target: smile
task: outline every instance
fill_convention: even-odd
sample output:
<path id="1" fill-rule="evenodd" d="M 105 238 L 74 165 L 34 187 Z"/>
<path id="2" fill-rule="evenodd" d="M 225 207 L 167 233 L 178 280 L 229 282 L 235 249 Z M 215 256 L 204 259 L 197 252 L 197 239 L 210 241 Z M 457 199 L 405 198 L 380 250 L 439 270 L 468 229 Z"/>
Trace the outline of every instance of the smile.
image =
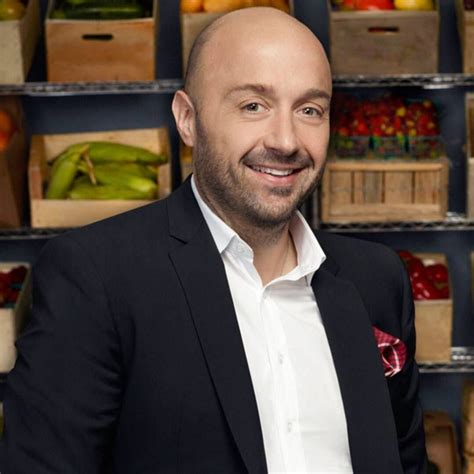
<path id="1" fill-rule="evenodd" d="M 272 168 L 253 166 L 249 166 L 254 170 L 263 173 L 271 175 L 271 176 L 282 177 L 288 176 L 300 170 L 295 169 L 291 169 L 281 170 Z"/>

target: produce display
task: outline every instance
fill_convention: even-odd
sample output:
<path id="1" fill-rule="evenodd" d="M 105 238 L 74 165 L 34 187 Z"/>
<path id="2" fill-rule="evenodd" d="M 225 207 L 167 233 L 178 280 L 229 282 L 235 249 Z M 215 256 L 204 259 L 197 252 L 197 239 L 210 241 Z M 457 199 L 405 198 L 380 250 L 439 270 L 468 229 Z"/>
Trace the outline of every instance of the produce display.
<path id="1" fill-rule="evenodd" d="M 399 250 L 398 254 L 405 264 L 409 275 L 414 300 L 427 300 L 448 299 L 450 295 L 448 270 L 447 266 L 441 263 L 429 263 L 424 261 L 407 250 Z"/>
<path id="2" fill-rule="evenodd" d="M 13 308 L 15 305 L 25 278 L 27 274 L 27 268 L 22 265 L 13 268 L 7 272 L 3 271 L 0 271 L 0 308 Z"/>
<path id="3" fill-rule="evenodd" d="M 290 14 L 290 9 L 288 0 L 180 0 L 180 6 L 181 12 L 186 13 L 207 12 L 211 13 L 226 12 L 242 8 L 248 7 L 263 6 L 274 7 L 284 11 Z"/>
<path id="4" fill-rule="evenodd" d="M 51 14 L 52 19 L 98 20 L 118 20 L 148 17 L 152 16 L 152 2 L 145 0 L 58 0 Z"/>
<path id="5" fill-rule="evenodd" d="M 334 97 L 331 114 L 331 125 L 332 145 L 338 157 L 366 158 L 371 150 L 376 158 L 385 158 L 402 157 L 419 159 L 428 158 L 438 158 L 440 154 L 440 142 L 437 112 L 433 103 L 429 100 L 416 101 L 390 95 L 377 99 L 370 100 L 357 98 L 349 95 L 339 94 Z"/>
<path id="6" fill-rule="evenodd" d="M 0 0 L 0 21 L 5 21 L 18 20 L 22 18 L 25 12 L 25 5 L 19 0 Z"/>
<path id="7" fill-rule="evenodd" d="M 96 199 L 100 200 L 121 199 L 156 199 L 158 195 L 157 174 L 159 165 L 166 163 L 169 159 L 164 155 L 159 155 L 143 148 L 111 142 L 84 142 L 71 145 L 51 162 L 50 177 L 46 192 L 46 199 Z"/>
<path id="8" fill-rule="evenodd" d="M 332 0 L 332 5 L 334 10 L 341 10 L 345 11 L 349 10 L 412 10 L 416 11 L 431 10 L 435 9 L 434 0 Z"/>
<path id="9" fill-rule="evenodd" d="M 5 150 L 7 147 L 16 129 L 14 121 L 12 116 L 6 111 L 0 108 L 0 152 Z"/>

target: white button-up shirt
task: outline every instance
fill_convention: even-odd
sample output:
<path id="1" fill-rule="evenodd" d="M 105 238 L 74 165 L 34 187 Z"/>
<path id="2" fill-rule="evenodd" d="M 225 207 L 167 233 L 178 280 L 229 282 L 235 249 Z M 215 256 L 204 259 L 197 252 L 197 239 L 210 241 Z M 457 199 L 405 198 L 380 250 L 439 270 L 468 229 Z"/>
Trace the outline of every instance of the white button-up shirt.
<path id="1" fill-rule="evenodd" d="M 297 254 L 298 265 L 288 273 L 275 279 L 264 286 L 253 263 L 253 252 L 249 245 L 244 241 L 207 206 L 200 196 L 192 177 L 191 183 L 194 194 L 223 260 L 243 342 L 256 399 L 262 431 L 268 470 L 270 474 L 289 473 L 352 474 L 346 420 L 334 364 L 316 300 L 310 283 L 313 275 L 326 258 L 311 229 L 298 211 L 289 226 Z"/>

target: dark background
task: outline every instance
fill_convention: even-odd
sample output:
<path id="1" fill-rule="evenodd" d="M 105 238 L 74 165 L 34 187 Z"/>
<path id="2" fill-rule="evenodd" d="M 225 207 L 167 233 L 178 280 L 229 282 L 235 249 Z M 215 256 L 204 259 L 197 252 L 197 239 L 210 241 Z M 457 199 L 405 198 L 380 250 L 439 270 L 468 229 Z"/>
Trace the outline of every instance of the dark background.
<path id="1" fill-rule="evenodd" d="M 99 95 L 48 97 L 22 97 L 29 134 L 45 134 L 165 126 L 169 127 L 175 162 L 178 157 L 178 138 L 170 110 L 172 94 L 124 94 L 120 95 Z M 428 252 L 441 252 L 447 254 L 453 286 L 454 311 L 453 346 L 474 346 L 474 327 L 472 315 L 469 253 L 474 250 L 474 233 L 470 231 L 424 231 L 420 232 L 390 232 L 357 234 L 356 237 L 383 242 L 393 247 Z M 465 212 L 466 190 L 464 143 L 466 134 L 464 116 L 465 92 L 473 89 L 461 87 L 438 89 L 427 89 L 408 87 L 392 90 L 408 97 L 428 97 L 435 101 L 439 110 L 442 136 L 450 159 L 450 178 L 449 211 Z M 157 79 L 181 78 L 181 53 L 178 0 L 161 0 L 158 41 Z M 446 410 L 454 417 L 459 429 L 462 380 L 472 376 L 459 374 L 440 375 L 424 373 L 421 377 L 421 395 L 424 408 Z M 461 55 L 453 0 L 440 0 L 441 24 L 439 52 L 441 73 L 461 73 Z M 328 23 L 326 2 L 322 0 L 294 0 L 296 17 L 305 23 L 321 40 L 327 51 L 328 47 Z M 46 239 L 30 240 L 0 240 L 0 260 L 12 261 L 19 260 L 34 262 Z M 28 81 L 46 81 L 44 38 L 42 34 Z M 381 89 L 360 88 L 343 90 L 367 96 L 383 93 Z M 46 9 L 46 0 L 40 0 L 43 19 Z M 175 163 L 175 186 L 179 183 L 178 168 Z M 0 399 L 4 387 L 0 383 Z"/>

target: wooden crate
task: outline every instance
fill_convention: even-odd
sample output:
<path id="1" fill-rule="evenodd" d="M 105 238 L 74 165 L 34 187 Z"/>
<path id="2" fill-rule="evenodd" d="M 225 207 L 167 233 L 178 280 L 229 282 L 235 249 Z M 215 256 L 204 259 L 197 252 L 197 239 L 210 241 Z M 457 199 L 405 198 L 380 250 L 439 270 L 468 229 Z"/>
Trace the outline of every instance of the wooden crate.
<path id="1" fill-rule="evenodd" d="M 474 380 L 466 380 L 463 385 L 462 400 L 462 421 L 463 443 L 464 452 L 474 457 Z"/>
<path id="2" fill-rule="evenodd" d="M 466 208 L 466 213 L 468 218 L 474 219 L 474 93 L 467 93 L 465 98 L 466 124 L 466 187 L 467 191 Z"/>
<path id="3" fill-rule="evenodd" d="M 69 227 L 80 226 L 112 216 L 150 203 L 150 200 L 64 200 L 44 199 L 43 192 L 48 179 L 48 171 L 47 162 L 52 160 L 67 147 L 72 144 L 85 141 L 109 141 L 142 147 L 154 152 L 166 154 L 169 158 L 168 163 L 160 166 L 158 176 L 159 198 L 165 197 L 171 193 L 171 155 L 168 130 L 165 128 L 145 129 L 53 135 L 33 135 L 31 144 L 28 169 L 31 216 L 31 227 Z"/>
<path id="4" fill-rule="evenodd" d="M 36 46 L 40 33 L 40 21 L 39 0 L 28 0 L 24 16 L 20 20 L 4 21 L 0 21 L 0 83 L 21 83 L 25 82 L 31 65 Z"/>
<path id="5" fill-rule="evenodd" d="M 181 178 L 184 183 L 185 179 L 192 173 L 192 148 L 187 146 L 180 140 L 180 158 Z"/>
<path id="6" fill-rule="evenodd" d="M 330 61 L 333 74 L 413 74 L 434 73 L 438 72 L 438 57 L 439 27 L 440 19 L 439 10 L 427 11 L 403 11 L 399 10 L 387 11 L 370 10 L 366 11 L 333 11 L 328 0 L 329 15 Z"/>
<path id="7" fill-rule="evenodd" d="M 458 30 L 461 45 L 463 72 L 466 74 L 474 74 L 474 11 L 465 10 L 463 0 L 455 0 Z"/>
<path id="8" fill-rule="evenodd" d="M 469 453 L 464 453 L 464 474 L 474 474 L 474 455 L 470 455 Z"/>
<path id="9" fill-rule="evenodd" d="M 417 338 L 415 359 L 419 362 L 449 362 L 451 358 L 452 334 L 453 307 L 452 290 L 452 286 L 450 283 L 450 291 L 451 295 L 449 299 L 429 300 L 419 300 L 415 301 L 415 325 Z M 423 260 L 424 264 L 437 263 L 442 263 L 447 265 L 447 260 L 445 254 L 433 253 L 416 253 L 415 255 Z"/>
<path id="10" fill-rule="evenodd" d="M 18 336 L 21 332 L 27 320 L 30 311 L 31 297 L 31 291 L 30 264 L 23 262 L 14 262 L 4 263 L 0 262 L 0 271 L 7 271 L 16 266 L 21 265 L 28 267 L 28 272 L 19 295 L 18 299 L 14 308 L 10 309 L 0 308 L 0 373 L 7 373 L 13 368 L 16 358 L 16 353 L 15 342 Z"/>
<path id="11" fill-rule="evenodd" d="M 21 226 L 23 213 L 24 199 L 26 188 L 26 171 L 27 153 L 23 113 L 19 97 L 7 96 L 9 97 L 0 97 L 0 110 L 5 110 L 12 116 L 16 126 L 16 130 L 9 143 L 5 151 L 0 152 L 0 227 L 17 227 Z"/>
<path id="12" fill-rule="evenodd" d="M 431 300 L 419 300 L 415 301 L 415 322 L 417 337 L 417 342 L 416 359 L 420 362 L 449 362 L 451 358 L 452 328 L 453 310 L 452 287 L 451 283 L 449 283 L 451 295 L 449 299 Z M 447 266 L 447 260 L 445 255 L 440 253 L 415 253 L 416 256 L 422 259 L 425 264 L 442 263 Z"/>
<path id="13" fill-rule="evenodd" d="M 182 42 L 182 55 L 183 73 L 185 73 L 188 59 L 193 43 L 200 32 L 215 20 L 226 13 L 217 13 L 199 12 L 197 13 L 181 13 L 180 16 L 181 38 Z M 292 15 L 294 11 L 294 0 L 289 0 L 290 11 Z"/>
<path id="14" fill-rule="evenodd" d="M 54 7 L 54 0 L 49 0 L 48 11 L 45 26 L 47 70 L 48 81 L 57 82 L 102 81 L 139 81 L 154 80 L 155 76 L 156 52 L 156 42 L 158 27 L 158 0 L 153 0 L 153 12 L 151 17 L 125 20 L 104 20 L 102 21 L 53 19 L 49 18 Z"/>
<path id="15" fill-rule="evenodd" d="M 445 218 L 448 202 L 448 162 L 446 158 L 434 160 L 344 160 L 330 159 L 327 163 L 322 182 L 321 204 L 322 222 L 331 222 L 336 223 L 440 220 Z"/>
<path id="16" fill-rule="evenodd" d="M 424 412 L 424 424 L 426 439 L 426 447 L 428 458 L 438 466 L 441 474 L 461 474 L 460 458 L 457 445 L 456 433 L 454 424 L 450 417 L 445 412 L 432 411 Z"/>

